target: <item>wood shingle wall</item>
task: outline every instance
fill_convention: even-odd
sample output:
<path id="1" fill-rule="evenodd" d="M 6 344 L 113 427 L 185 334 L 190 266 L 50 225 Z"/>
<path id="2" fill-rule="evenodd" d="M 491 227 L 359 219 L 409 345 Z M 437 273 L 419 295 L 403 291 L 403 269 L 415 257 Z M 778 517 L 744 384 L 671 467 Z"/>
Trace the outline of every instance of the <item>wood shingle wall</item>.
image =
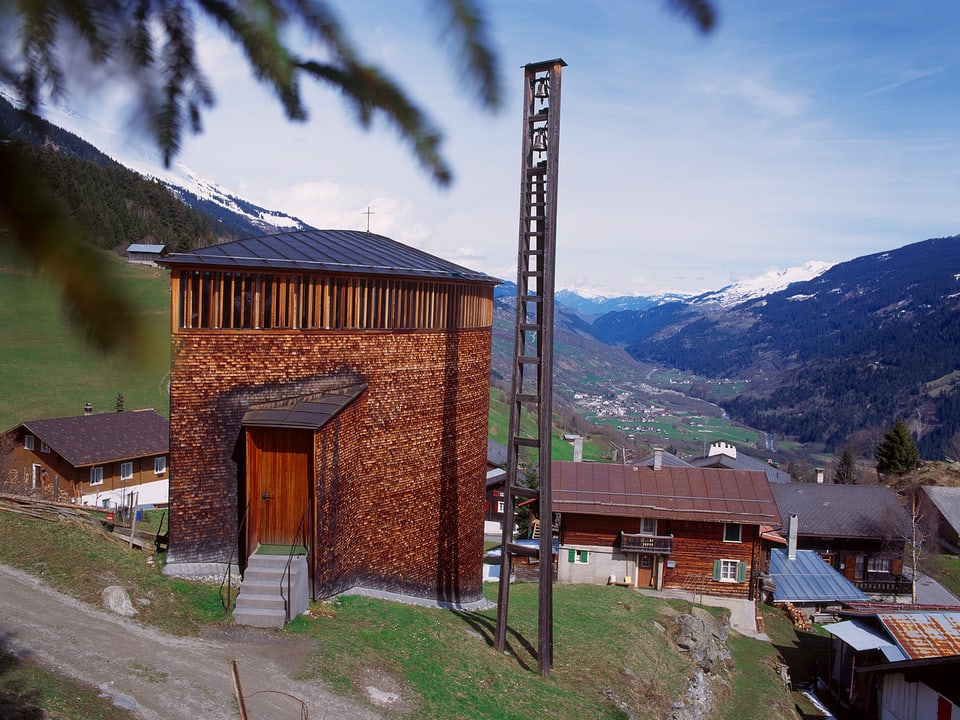
<path id="1" fill-rule="evenodd" d="M 314 435 L 318 541 L 316 587 L 326 595 L 355 585 L 440 599 L 467 602 L 480 599 L 491 329 L 406 332 L 352 331 L 309 333 L 194 331 L 174 333 L 170 431 L 171 503 L 169 562 L 226 562 L 236 545 L 244 473 L 242 416 L 251 405 L 325 390 L 335 378 L 360 378 L 368 388 L 352 405 Z"/>

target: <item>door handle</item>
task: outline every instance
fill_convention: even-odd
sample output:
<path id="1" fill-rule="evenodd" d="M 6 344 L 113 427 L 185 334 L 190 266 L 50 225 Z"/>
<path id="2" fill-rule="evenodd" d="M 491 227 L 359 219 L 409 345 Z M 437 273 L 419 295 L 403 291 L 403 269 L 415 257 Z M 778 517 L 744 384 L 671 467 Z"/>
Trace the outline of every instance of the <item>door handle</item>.
<path id="1" fill-rule="evenodd" d="M 272 495 L 268 492 L 263 492 L 261 496 L 261 499 L 265 501 L 269 501 L 272 499 Z"/>

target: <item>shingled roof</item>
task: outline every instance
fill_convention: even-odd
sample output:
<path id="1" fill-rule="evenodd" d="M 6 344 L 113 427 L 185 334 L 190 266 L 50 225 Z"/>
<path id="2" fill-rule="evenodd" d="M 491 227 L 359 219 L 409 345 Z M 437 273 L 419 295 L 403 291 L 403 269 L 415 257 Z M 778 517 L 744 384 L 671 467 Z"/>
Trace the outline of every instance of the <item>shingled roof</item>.
<path id="1" fill-rule="evenodd" d="M 129 460 L 140 457 L 165 455 L 169 448 L 169 422 L 153 409 L 140 410 L 28 421 L 21 424 L 24 429 L 42 441 L 74 467 L 82 467 Z"/>
<path id="2" fill-rule="evenodd" d="M 420 277 L 499 284 L 499 279 L 460 266 L 378 234 L 360 231 L 310 229 L 239 240 L 183 253 L 171 254 L 157 263 L 164 266 L 200 266 L 236 269 L 291 270 L 324 273 Z"/>
<path id="3" fill-rule="evenodd" d="M 909 526 L 909 517 L 894 492 L 885 486 L 869 486 L 813 483 L 775 483 L 771 488 L 781 515 L 785 519 L 792 515 L 798 515 L 799 535 L 806 536 L 856 538 L 881 538 L 904 533 Z"/>
<path id="4" fill-rule="evenodd" d="M 960 532 L 960 488 L 954 487 L 926 486 L 923 489 L 945 520 L 955 531 Z"/>
<path id="5" fill-rule="evenodd" d="M 711 468 L 671 467 L 665 466 L 658 470 L 643 466 L 600 463 L 554 462 L 552 466 L 552 498 L 554 511 L 571 513 L 628 517 L 650 517 L 732 523 L 780 525 L 780 517 L 766 475 L 761 471 L 740 471 Z"/>

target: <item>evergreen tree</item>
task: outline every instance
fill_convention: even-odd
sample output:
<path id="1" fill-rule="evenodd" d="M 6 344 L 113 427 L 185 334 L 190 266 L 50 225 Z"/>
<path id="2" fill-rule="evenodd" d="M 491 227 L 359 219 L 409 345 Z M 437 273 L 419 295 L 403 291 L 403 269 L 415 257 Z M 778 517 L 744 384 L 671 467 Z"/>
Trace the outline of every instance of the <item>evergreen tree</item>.
<path id="1" fill-rule="evenodd" d="M 848 445 L 843 450 L 837 463 L 834 476 L 834 482 L 838 484 L 856 484 L 857 480 L 857 470 L 856 465 L 852 451 Z"/>
<path id="2" fill-rule="evenodd" d="M 902 418 L 898 418 L 895 423 L 886 433 L 874 453 L 878 471 L 883 474 L 891 474 L 901 476 L 919 467 L 920 461 L 919 451 L 912 437 L 906 424 Z"/>

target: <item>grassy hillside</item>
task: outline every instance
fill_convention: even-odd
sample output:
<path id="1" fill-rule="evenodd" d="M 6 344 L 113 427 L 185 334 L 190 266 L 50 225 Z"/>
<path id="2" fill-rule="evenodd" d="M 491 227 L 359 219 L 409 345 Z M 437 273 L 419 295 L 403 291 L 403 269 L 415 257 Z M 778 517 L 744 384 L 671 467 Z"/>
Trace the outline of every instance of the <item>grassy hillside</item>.
<path id="1" fill-rule="evenodd" d="M 302 679 L 319 678 L 340 692 L 364 700 L 369 685 L 393 687 L 403 702 L 377 712 L 385 717 L 429 719 L 498 718 L 572 720 L 668 717 L 674 700 L 682 696 L 692 669 L 690 659 L 676 648 L 677 614 L 689 611 L 689 603 L 647 597 L 627 588 L 559 585 L 554 592 L 554 666 L 549 679 L 536 673 L 537 584 L 517 583 L 511 592 L 509 653 L 500 653 L 492 646 L 496 609 L 458 613 L 355 596 L 312 605 L 310 616 L 300 616 L 283 632 L 307 638 L 312 648 Z M 74 521 L 47 521 L 0 510 L 0 562 L 23 569 L 84 602 L 98 604 L 103 586 L 119 583 L 135 598 L 150 598 L 150 604 L 140 607 L 140 621 L 174 632 L 191 635 L 229 621 L 220 606 L 215 585 L 164 577 L 157 564 L 147 565 L 144 554 L 106 537 L 96 525 Z M 720 707 L 713 717 L 741 720 L 790 720 L 798 716 L 794 705 L 804 701 L 784 688 L 772 663 L 779 654 L 797 656 L 802 639 L 779 612 L 766 617 L 773 643 L 736 636 L 728 642 L 733 661 L 721 671 L 725 681 L 716 700 Z M 40 680 L 52 690 L 34 695 L 36 702 L 47 706 L 49 694 L 65 699 L 64 717 L 116 717 L 98 714 L 96 698 L 77 694 L 69 682 L 58 689 L 56 676 L 4 654 L 0 645 L 0 699 Z M 804 654 L 795 677 L 809 664 Z M 488 587 L 487 598 L 496 596 L 496 586 Z M 630 716 L 617 705 L 632 708 Z"/>
<path id="2" fill-rule="evenodd" d="M 169 279 L 167 271 L 128 264 L 112 253 L 104 252 L 104 260 L 113 275 L 140 309 L 140 317 L 149 329 L 152 345 L 142 348 L 136 357 L 102 353 L 90 347 L 64 307 L 56 290 L 24 264 L 12 251 L 8 242 L 0 242 L 0 405 L 0 429 L 5 430 L 25 420 L 82 414 L 84 403 L 91 402 L 97 412 L 115 410 L 118 394 L 122 394 L 127 410 L 151 407 L 164 415 L 168 414 L 167 380 L 169 371 Z"/>

